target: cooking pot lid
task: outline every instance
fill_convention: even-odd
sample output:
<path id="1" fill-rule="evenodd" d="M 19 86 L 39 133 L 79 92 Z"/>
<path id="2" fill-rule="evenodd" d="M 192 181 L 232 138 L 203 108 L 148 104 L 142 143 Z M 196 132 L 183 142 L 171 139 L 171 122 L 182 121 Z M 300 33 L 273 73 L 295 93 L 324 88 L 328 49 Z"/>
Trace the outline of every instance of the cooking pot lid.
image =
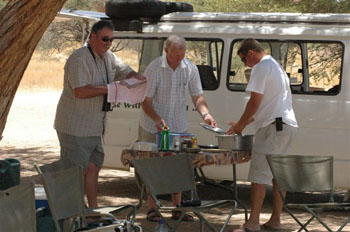
<path id="1" fill-rule="evenodd" d="M 203 123 L 200 123 L 201 126 L 206 129 L 217 134 L 219 134 L 224 135 L 225 133 L 225 131 L 220 128 L 216 127 L 217 128 L 213 127 L 212 126 L 202 122 Z"/>

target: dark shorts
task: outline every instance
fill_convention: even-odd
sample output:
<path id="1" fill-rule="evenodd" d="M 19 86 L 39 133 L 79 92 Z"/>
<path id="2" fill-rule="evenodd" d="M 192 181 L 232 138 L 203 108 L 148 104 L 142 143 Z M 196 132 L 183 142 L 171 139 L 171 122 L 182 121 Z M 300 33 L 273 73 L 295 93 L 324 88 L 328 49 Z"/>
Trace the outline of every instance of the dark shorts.
<path id="1" fill-rule="evenodd" d="M 104 160 L 104 151 L 102 145 L 102 140 L 100 136 L 89 136 L 85 137 L 75 136 L 63 133 L 57 131 L 61 149 L 61 159 L 65 159 L 65 158 L 69 159 L 73 163 L 81 166 L 85 169 L 89 168 L 88 167 L 89 161 L 90 161 L 96 165 L 101 168 Z"/>

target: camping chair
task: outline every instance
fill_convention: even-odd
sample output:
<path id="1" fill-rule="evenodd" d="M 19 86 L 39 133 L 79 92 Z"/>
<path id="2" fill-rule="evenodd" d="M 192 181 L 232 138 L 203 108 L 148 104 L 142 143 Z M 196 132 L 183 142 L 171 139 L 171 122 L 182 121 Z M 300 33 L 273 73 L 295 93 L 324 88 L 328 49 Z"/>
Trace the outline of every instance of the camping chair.
<path id="1" fill-rule="evenodd" d="M 11 231 L 22 232 L 37 232 L 36 221 L 35 199 L 34 192 L 34 187 L 33 183 L 28 182 L 18 185 L 14 186 L 8 189 L 0 191 L 0 231 L 3 232 Z"/>
<path id="2" fill-rule="evenodd" d="M 118 227 L 122 224 L 126 227 L 131 227 L 131 229 L 135 229 L 134 223 L 136 215 L 136 207 L 132 205 L 94 208 L 87 208 L 84 201 L 83 169 L 79 166 L 71 164 L 69 160 L 61 160 L 39 167 L 36 164 L 35 166 L 42 178 L 50 209 L 55 226 L 57 231 L 73 231 L 79 222 L 80 217 L 84 227 L 86 223 L 84 219 L 88 216 L 97 217 L 105 217 L 100 223 L 96 223 L 95 227 L 101 224 L 108 224 L 108 221 Z M 127 209 L 131 209 L 131 212 L 127 216 L 127 220 L 118 220 L 112 215 Z M 130 222 L 130 215 L 132 215 L 132 219 Z"/>
<path id="3" fill-rule="evenodd" d="M 131 162 L 156 204 L 156 212 L 159 213 L 165 224 L 171 231 L 175 231 L 179 225 L 186 212 L 192 211 L 200 220 L 200 231 L 203 231 L 205 223 L 212 231 L 218 231 L 202 216 L 201 211 L 209 210 L 211 208 L 224 206 L 232 204 L 233 206 L 225 222 L 220 231 L 224 231 L 225 228 L 233 214 L 237 206 L 237 202 L 233 200 L 207 201 L 202 201 L 200 206 L 189 206 L 185 207 L 179 206 L 163 206 L 161 202 L 157 199 L 157 195 L 161 194 L 165 194 L 178 192 L 191 191 L 191 200 L 198 200 L 193 170 L 189 156 L 184 154 L 173 155 L 173 156 L 149 158 L 137 160 L 132 160 Z M 165 219 L 161 213 L 165 211 L 173 211 L 171 210 L 181 211 L 181 215 L 174 225 L 172 227 Z"/>
<path id="4" fill-rule="evenodd" d="M 266 155 L 269 164 L 274 178 L 278 186 L 283 202 L 283 207 L 301 227 L 299 231 L 303 230 L 308 231 L 306 228 L 312 220 L 316 218 L 328 231 L 333 231 L 322 220 L 320 217 L 320 213 L 325 210 L 338 209 L 346 210 L 350 209 L 350 203 L 342 203 L 334 202 L 333 197 L 333 157 L 329 156 L 325 157 L 315 156 L 307 156 L 287 155 L 283 156 L 277 155 Z M 289 203 L 283 195 L 282 191 L 302 193 L 311 192 L 323 192 L 329 194 L 329 198 L 327 202 L 311 203 Z M 311 218 L 303 224 L 292 211 L 292 209 L 301 209 L 305 210 L 311 214 Z M 337 231 L 341 231 L 350 221 L 349 216 Z"/>

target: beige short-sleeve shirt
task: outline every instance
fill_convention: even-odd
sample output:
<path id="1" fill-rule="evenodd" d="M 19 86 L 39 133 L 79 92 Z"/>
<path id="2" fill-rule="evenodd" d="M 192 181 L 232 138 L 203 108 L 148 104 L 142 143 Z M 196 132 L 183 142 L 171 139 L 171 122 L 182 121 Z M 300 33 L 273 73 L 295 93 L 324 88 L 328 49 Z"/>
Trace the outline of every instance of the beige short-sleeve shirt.
<path id="1" fill-rule="evenodd" d="M 125 64 L 110 51 L 107 51 L 101 58 L 95 53 L 95 60 L 87 47 L 82 47 L 74 52 L 68 59 L 64 68 L 64 86 L 57 108 L 54 126 L 57 131 L 71 135 L 78 136 L 101 136 L 104 130 L 105 122 L 105 112 L 102 111 L 103 100 L 104 96 L 98 96 L 91 98 L 87 98 L 83 99 L 74 97 L 74 89 L 88 85 L 97 86 L 101 86 L 111 82 L 115 79 L 124 79 L 129 72 L 133 71 L 130 67 Z"/>

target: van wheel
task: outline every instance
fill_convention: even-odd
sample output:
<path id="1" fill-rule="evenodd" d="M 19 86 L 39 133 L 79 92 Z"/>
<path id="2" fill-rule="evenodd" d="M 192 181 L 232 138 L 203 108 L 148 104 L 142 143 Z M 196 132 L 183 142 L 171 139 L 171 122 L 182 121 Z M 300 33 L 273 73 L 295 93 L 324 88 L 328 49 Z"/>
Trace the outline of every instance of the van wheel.
<path id="1" fill-rule="evenodd" d="M 166 14 L 174 12 L 193 12 L 193 6 L 190 4 L 182 2 L 165 2 L 166 7 L 165 12 L 166 10 Z"/>
<path id="2" fill-rule="evenodd" d="M 111 18 L 138 18 L 142 17 L 145 18 L 153 18 L 151 19 L 159 18 L 165 14 L 165 5 L 163 2 L 156 0 L 107 0 L 105 7 L 105 14 Z"/>

